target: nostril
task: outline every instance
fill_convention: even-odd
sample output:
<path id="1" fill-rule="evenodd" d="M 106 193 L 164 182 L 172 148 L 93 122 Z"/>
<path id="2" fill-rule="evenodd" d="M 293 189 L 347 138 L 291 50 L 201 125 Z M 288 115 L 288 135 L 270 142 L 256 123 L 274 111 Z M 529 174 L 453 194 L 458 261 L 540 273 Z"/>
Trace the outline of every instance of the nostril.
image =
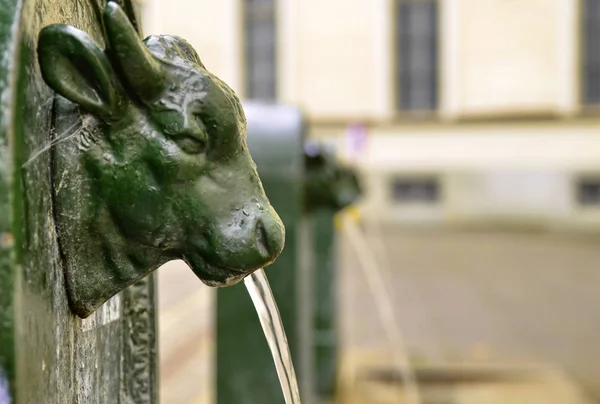
<path id="1" fill-rule="evenodd" d="M 269 257 L 269 253 L 267 235 L 266 230 L 261 220 L 258 220 L 256 228 L 256 243 L 259 253 L 264 257 Z"/>

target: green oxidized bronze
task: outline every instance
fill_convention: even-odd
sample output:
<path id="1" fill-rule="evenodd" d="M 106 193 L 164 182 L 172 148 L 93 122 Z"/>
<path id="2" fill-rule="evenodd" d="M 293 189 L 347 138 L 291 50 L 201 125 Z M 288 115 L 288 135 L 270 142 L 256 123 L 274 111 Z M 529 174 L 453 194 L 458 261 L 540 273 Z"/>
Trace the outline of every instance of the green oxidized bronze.
<path id="1" fill-rule="evenodd" d="M 85 318 L 111 297 L 169 260 L 183 259 L 203 282 L 212 286 L 232 285 L 251 272 L 271 263 L 284 247 L 284 226 L 267 199 L 246 144 L 245 117 L 239 100 L 228 86 L 206 70 L 193 48 L 183 39 L 173 36 L 151 36 L 142 41 L 117 3 L 109 2 L 104 15 L 107 45 L 104 51 L 85 33 L 68 25 L 51 25 L 42 30 L 39 37 L 38 56 L 42 75 L 47 84 L 69 102 L 61 98 L 56 101 L 57 117 L 62 111 L 79 107 L 83 114 L 78 122 L 56 122 L 56 142 L 64 142 L 61 147 L 79 150 L 77 159 L 67 159 L 59 146 L 54 156 L 55 213 L 62 256 L 66 263 L 66 279 L 72 311 Z"/>
<path id="2" fill-rule="evenodd" d="M 350 167 L 343 164 L 336 159 L 335 155 L 320 144 L 308 143 L 304 154 L 306 171 L 304 185 L 305 189 L 304 196 L 304 201 L 305 211 L 312 212 L 320 208 L 331 209 L 338 211 L 356 202 L 361 194 L 361 187 L 356 172 Z"/>

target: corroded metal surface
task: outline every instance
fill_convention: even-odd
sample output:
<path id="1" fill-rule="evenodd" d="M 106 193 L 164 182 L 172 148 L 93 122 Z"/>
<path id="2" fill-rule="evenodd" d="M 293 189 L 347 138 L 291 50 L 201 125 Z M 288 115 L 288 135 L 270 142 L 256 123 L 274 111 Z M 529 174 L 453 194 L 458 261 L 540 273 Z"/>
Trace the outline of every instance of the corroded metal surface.
<path id="1" fill-rule="evenodd" d="M 130 375 L 130 379 L 156 385 L 156 372 L 151 363 L 155 331 L 153 324 L 154 306 L 151 295 L 153 289 L 151 277 L 134 287 L 148 298 L 140 299 L 137 292 L 119 295 L 88 319 L 82 321 L 71 314 L 68 304 L 64 279 L 64 261 L 58 245 L 54 221 L 53 185 L 51 181 L 53 170 L 53 155 L 49 147 L 51 139 L 56 138 L 57 121 L 77 118 L 76 111 L 63 111 L 50 90 L 43 82 L 36 60 L 37 35 L 42 26 L 53 23 L 69 23 L 90 32 L 95 39 L 101 41 L 102 31 L 98 17 L 104 1 L 65 2 L 50 0 L 2 1 L 0 5 L 0 88 L 2 107 L 0 111 L 0 152 L 6 153 L 6 141 L 9 137 L 12 157 L 0 159 L 4 165 L 0 177 L 4 185 L 13 177 L 13 219 L 11 224 L 6 215 L 1 215 L 3 246 L 14 246 L 14 262 L 2 254 L 0 306 L 2 317 L 0 357 L 11 378 L 15 377 L 17 403 L 83 403 L 156 402 L 156 394 L 151 390 L 141 398 L 137 393 L 140 382 L 126 384 L 122 374 Z M 124 333 L 126 322 L 145 321 L 145 328 L 135 337 L 148 343 L 127 343 L 132 336 Z M 144 305 L 147 314 L 137 319 L 138 313 L 123 312 L 135 301 L 135 305 Z M 11 317 L 14 310 L 16 332 L 16 351 L 9 345 L 13 335 Z M 6 208 L 7 193 L 0 192 L 0 207 Z M 7 172 L 7 162 L 12 162 L 12 175 Z"/>

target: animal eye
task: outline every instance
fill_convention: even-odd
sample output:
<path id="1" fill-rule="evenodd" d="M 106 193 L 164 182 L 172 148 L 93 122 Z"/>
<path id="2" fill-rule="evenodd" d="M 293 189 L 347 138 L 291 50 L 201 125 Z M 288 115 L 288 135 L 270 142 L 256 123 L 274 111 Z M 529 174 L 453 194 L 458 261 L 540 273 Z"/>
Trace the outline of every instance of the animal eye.
<path id="1" fill-rule="evenodd" d="M 189 154 L 199 154 L 205 152 L 206 148 L 206 142 L 196 138 L 189 136 L 185 136 L 175 139 L 175 141 L 181 149 L 185 152 Z"/>

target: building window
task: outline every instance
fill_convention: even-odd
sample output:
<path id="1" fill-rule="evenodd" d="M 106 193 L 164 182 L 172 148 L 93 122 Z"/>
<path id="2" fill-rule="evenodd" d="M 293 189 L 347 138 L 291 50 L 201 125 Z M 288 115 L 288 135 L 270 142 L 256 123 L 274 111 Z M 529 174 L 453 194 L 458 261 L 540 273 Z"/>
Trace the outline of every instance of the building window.
<path id="1" fill-rule="evenodd" d="M 584 179 L 578 179 L 576 186 L 576 193 L 577 203 L 581 206 L 600 206 L 600 178 L 586 178 Z"/>
<path id="2" fill-rule="evenodd" d="M 391 188 L 393 201 L 400 203 L 425 203 L 430 204 L 437 203 L 440 199 L 441 195 L 440 186 L 438 179 L 433 177 L 418 177 L 414 178 L 404 177 L 397 177 L 392 182 L 392 186 Z"/>
<path id="3" fill-rule="evenodd" d="M 246 98 L 269 101 L 276 99 L 277 64 L 276 49 L 276 9 L 275 0 L 245 0 L 245 25 L 245 55 L 246 77 Z"/>
<path id="4" fill-rule="evenodd" d="M 437 0 L 397 0 L 396 23 L 396 92 L 398 109 L 402 111 L 429 111 L 437 109 L 438 101 L 438 7 Z"/>
<path id="5" fill-rule="evenodd" d="M 583 56 L 582 65 L 583 73 L 582 71 L 583 84 L 582 95 L 584 104 L 600 104 L 600 48 L 597 41 L 600 37 L 600 0 L 583 0 L 582 5 L 583 8 L 581 14 L 583 19 L 582 24 L 582 50 Z"/>

